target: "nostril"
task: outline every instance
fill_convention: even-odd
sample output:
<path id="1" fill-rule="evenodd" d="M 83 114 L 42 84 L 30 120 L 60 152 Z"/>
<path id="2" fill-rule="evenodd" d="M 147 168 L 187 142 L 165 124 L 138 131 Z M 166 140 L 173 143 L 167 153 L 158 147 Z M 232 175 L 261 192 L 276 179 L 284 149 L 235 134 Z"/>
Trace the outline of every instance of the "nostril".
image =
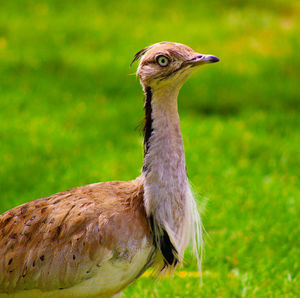
<path id="1" fill-rule="evenodd" d="M 191 59 L 192 61 L 196 61 L 202 59 L 203 57 L 204 56 L 200 54 Z"/>

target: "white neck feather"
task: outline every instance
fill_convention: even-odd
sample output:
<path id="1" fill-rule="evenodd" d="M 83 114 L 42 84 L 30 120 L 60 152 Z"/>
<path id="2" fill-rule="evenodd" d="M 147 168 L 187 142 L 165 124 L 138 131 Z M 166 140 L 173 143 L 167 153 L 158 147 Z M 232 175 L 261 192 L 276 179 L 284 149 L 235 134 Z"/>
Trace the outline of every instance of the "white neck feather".
<path id="1" fill-rule="evenodd" d="M 186 172 L 184 149 L 180 127 L 180 122 L 177 107 L 177 100 L 178 90 L 166 89 L 162 89 L 153 92 L 151 103 L 152 111 L 152 133 L 148 141 L 148 149 L 145 155 L 143 177 L 144 175 L 144 198 L 146 211 L 148 216 L 152 215 L 158 226 L 167 232 L 170 239 L 178 254 L 178 261 L 182 260 L 184 251 L 191 237 L 194 239 L 201 237 L 200 232 L 200 220 L 192 193 L 189 184 Z M 195 247 L 197 255 L 197 245 L 195 242 Z M 198 227 L 194 228 L 195 221 Z"/>

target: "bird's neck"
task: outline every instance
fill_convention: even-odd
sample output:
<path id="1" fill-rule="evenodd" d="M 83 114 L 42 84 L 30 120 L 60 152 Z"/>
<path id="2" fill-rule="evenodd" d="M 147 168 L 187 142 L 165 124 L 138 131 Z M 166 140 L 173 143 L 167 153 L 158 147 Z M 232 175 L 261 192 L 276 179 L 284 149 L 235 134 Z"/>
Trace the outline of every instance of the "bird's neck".
<path id="1" fill-rule="evenodd" d="M 189 238 L 189 231 L 184 231 L 190 227 L 187 217 L 187 211 L 189 186 L 186 171 L 184 150 L 177 107 L 177 100 L 178 90 L 174 89 L 169 89 L 153 91 L 150 87 L 146 87 L 145 92 L 146 96 L 145 103 L 146 122 L 144 132 L 145 137 L 144 142 L 144 163 L 143 167 L 144 187 L 144 201 L 147 214 L 150 219 L 150 223 L 155 234 L 160 234 L 158 241 L 168 242 L 161 245 L 168 247 L 167 248 L 164 256 L 172 262 L 172 251 L 175 252 L 173 261 L 177 262 L 175 254 L 178 254 L 180 259 Z"/>
<path id="2" fill-rule="evenodd" d="M 178 90 L 162 90 L 152 91 L 151 87 L 146 87 L 145 90 L 146 97 L 145 102 L 145 115 L 144 140 L 144 170 L 146 170 L 149 162 L 153 163 L 153 158 L 146 158 L 148 154 L 153 154 L 154 150 L 161 153 L 156 157 L 164 160 L 165 154 L 158 150 L 163 149 L 178 154 L 177 159 L 184 161 L 184 155 L 182 138 L 180 128 L 180 121 L 177 106 L 177 100 Z"/>

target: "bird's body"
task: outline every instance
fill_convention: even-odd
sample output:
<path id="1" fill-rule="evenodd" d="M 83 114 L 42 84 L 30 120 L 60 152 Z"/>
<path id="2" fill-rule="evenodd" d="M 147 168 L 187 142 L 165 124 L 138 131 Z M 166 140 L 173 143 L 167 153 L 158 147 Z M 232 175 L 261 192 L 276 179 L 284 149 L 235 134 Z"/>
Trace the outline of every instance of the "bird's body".
<path id="1" fill-rule="evenodd" d="M 143 202 L 143 180 L 139 178 L 133 181 L 125 182 L 106 182 L 83 186 L 24 204 L 4 213 L 1 217 L 1 236 L 0 243 L 1 251 L 0 266 L 1 270 L 0 281 L 0 292 L 18 292 L 17 298 L 28 296 L 38 292 L 37 288 L 44 291 L 44 297 L 80 296 L 101 294 L 106 297 L 120 291 L 147 269 L 147 264 L 153 263 L 155 249 L 153 248 Z"/>
<path id="2" fill-rule="evenodd" d="M 183 145 L 177 108 L 177 97 L 180 87 L 193 71 L 189 70 L 196 65 L 217 61 L 215 57 L 200 55 L 184 45 L 172 43 L 158 43 L 137 53 L 135 60 L 141 58 L 138 73 L 146 96 L 145 101 L 146 119 L 144 133 L 144 163 L 141 176 L 134 180 L 126 182 L 103 182 L 80 187 L 21 205 L 0 215 L 0 297 L 86 297 L 110 297 L 118 293 L 137 278 L 151 265 L 158 270 L 172 270 L 182 261 L 184 251 L 191 237 L 194 241 L 194 247 L 197 251 L 195 239 L 200 237 L 200 221 L 187 177 Z"/>

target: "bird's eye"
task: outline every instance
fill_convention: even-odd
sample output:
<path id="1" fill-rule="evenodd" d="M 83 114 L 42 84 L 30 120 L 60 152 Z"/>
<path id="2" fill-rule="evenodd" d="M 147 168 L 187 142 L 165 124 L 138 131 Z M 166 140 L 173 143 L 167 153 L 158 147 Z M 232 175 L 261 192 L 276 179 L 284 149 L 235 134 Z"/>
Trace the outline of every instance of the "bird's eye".
<path id="1" fill-rule="evenodd" d="M 169 62 L 169 59 L 165 56 L 161 55 L 156 58 L 156 62 L 161 66 L 164 67 L 168 66 Z"/>

